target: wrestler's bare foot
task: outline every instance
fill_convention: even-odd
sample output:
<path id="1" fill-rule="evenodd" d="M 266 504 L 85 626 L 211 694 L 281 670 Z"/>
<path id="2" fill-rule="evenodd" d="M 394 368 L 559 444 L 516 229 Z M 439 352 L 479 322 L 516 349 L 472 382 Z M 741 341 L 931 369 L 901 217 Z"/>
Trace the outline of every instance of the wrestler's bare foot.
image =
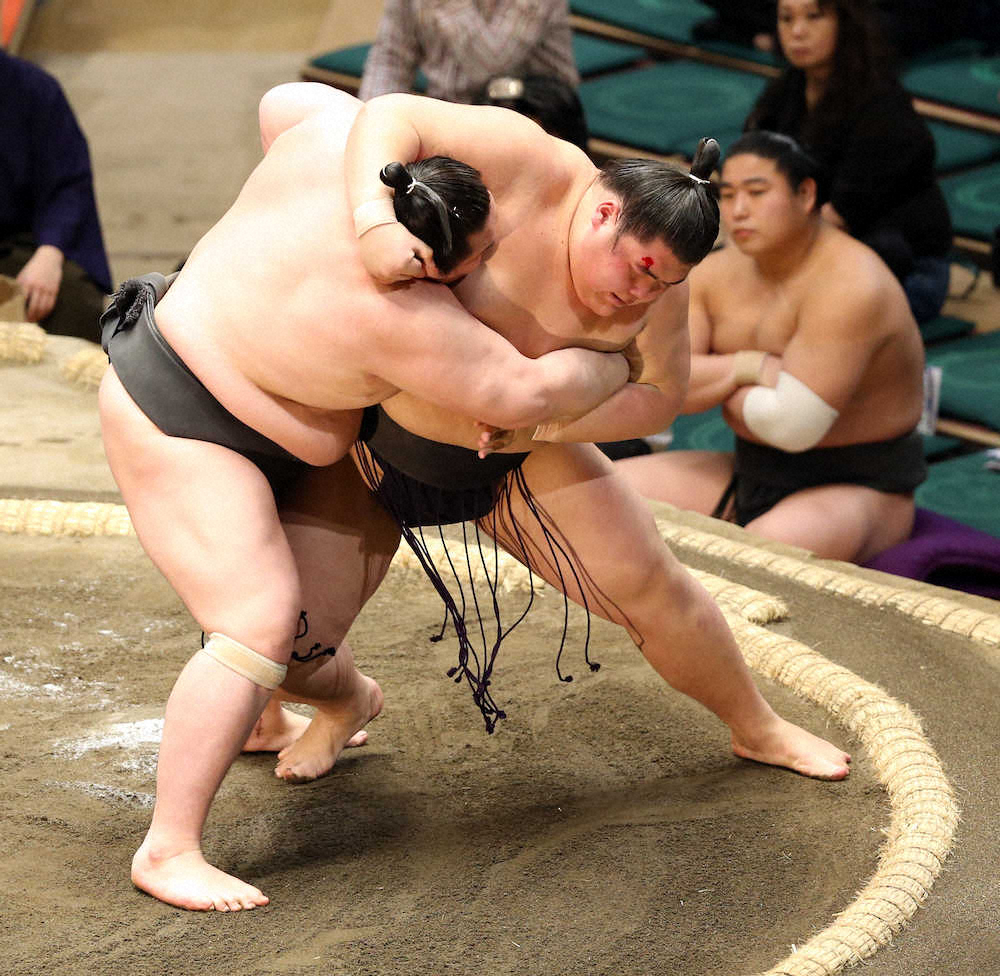
<path id="1" fill-rule="evenodd" d="M 301 737 L 310 724 L 310 717 L 292 711 L 281 706 L 270 703 L 258 720 L 242 749 L 243 752 L 280 752 L 290 746 Z M 363 746 L 368 741 L 368 732 L 363 729 L 352 736 L 343 747 L 347 748 Z"/>
<path id="2" fill-rule="evenodd" d="M 269 900 L 260 890 L 208 864 L 198 849 L 167 856 L 155 856 L 147 839 L 135 854 L 132 863 L 131 879 L 137 887 L 165 903 L 190 910 L 230 912 L 261 907 L 268 904 Z"/>
<path id="3" fill-rule="evenodd" d="M 383 694 L 378 684 L 371 678 L 358 674 L 359 685 L 357 691 L 350 698 L 319 707 L 309 726 L 296 742 L 280 752 L 275 775 L 289 782 L 298 783 L 310 781 L 326 774 L 331 770 L 345 745 L 351 741 L 359 729 L 377 716 L 383 708 Z"/>
<path id="4" fill-rule="evenodd" d="M 763 763 L 785 767 L 806 776 L 826 780 L 841 780 L 849 776 L 851 756 L 832 744 L 776 715 L 765 731 L 751 739 L 740 740 L 734 732 L 732 738 L 732 749 L 737 756 Z"/>

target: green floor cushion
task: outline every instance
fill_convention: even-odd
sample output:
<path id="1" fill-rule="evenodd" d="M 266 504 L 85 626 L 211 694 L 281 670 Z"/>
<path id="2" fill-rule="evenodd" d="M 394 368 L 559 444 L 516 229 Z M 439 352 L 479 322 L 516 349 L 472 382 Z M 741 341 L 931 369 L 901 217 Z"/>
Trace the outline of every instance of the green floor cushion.
<path id="1" fill-rule="evenodd" d="M 997 98 L 1000 87 L 1000 55 L 988 56 L 967 55 L 913 66 L 905 70 L 901 77 L 904 87 L 915 96 L 993 115 L 1000 114 L 1000 103 Z"/>
<path id="2" fill-rule="evenodd" d="M 764 78 L 729 69 L 687 61 L 673 61 L 604 76 L 583 82 L 580 91 L 591 135 L 597 137 L 660 153 L 691 152 L 698 139 L 704 136 L 719 137 L 739 131 L 746 116 L 765 84 Z"/>
<path id="3" fill-rule="evenodd" d="M 985 468 L 987 452 L 977 452 L 930 465 L 928 478 L 916 491 L 915 498 L 918 505 L 1000 538 L 1000 472 Z"/>
<path id="4" fill-rule="evenodd" d="M 963 337 L 973 332 L 975 324 L 968 320 L 952 316 L 939 316 L 924 323 L 920 324 L 919 328 L 925 345 Z"/>
<path id="5" fill-rule="evenodd" d="M 940 184 L 947 200 L 955 233 L 959 235 L 989 241 L 1000 222 L 1000 161 L 984 167 L 942 178 Z"/>
<path id="6" fill-rule="evenodd" d="M 360 78 L 371 44 L 365 43 L 337 49 L 315 56 L 309 62 L 310 66 Z"/>
<path id="7" fill-rule="evenodd" d="M 942 378 L 940 401 L 940 415 L 982 424 L 994 430 L 1000 430 L 1000 331 L 958 339 L 934 345 L 927 350 L 927 364 L 942 367 Z"/>
<path id="8" fill-rule="evenodd" d="M 693 35 L 693 27 L 700 22 L 715 17 L 716 13 L 712 8 L 695 0 L 571 0 L 570 9 L 572 13 L 610 26 L 634 31 L 651 39 L 695 46 L 718 54 L 768 65 L 778 65 L 778 58 L 772 53 L 759 51 L 751 46 L 725 41 L 696 41 Z"/>
<path id="9" fill-rule="evenodd" d="M 603 72 L 632 66 L 646 56 L 646 50 L 641 47 L 574 31 L 572 40 L 574 56 L 579 73 L 583 77 Z"/>
<path id="10" fill-rule="evenodd" d="M 938 173 L 987 163 L 1000 157 L 1000 136 L 931 120 L 929 124 L 936 146 L 936 168 Z"/>
<path id="11" fill-rule="evenodd" d="M 735 439 L 732 431 L 723 418 L 721 406 L 700 413 L 677 416 L 671 428 L 673 438 L 670 445 L 670 450 L 701 450 L 731 452 L 734 448 Z"/>
<path id="12" fill-rule="evenodd" d="M 715 12 L 712 8 L 695 0 L 570 0 L 571 13 L 614 26 L 631 30 L 655 38 L 682 43 L 692 43 L 692 29 L 696 23 L 715 16 Z"/>

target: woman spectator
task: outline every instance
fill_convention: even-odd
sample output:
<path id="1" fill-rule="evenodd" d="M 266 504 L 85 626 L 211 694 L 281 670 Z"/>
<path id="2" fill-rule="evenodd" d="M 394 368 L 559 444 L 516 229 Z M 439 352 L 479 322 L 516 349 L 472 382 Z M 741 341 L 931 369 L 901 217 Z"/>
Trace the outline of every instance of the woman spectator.
<path id="1" fill-rule="evenodd" d="M 891 67 L 868 0 L 778 0 L 778 27 L 779 46 L 790 64 L 767 88 L 749 115 L 744 129 L 769 129 L 792 136 L 818 159 L 829 182 L 829 201 L 823 208 L 824 217 L 874 248 L 901 282 L 918 323 L 937 316 L 947 295 L 952 231 L 947 205 L 934 176 L 935 146 L 928 125 L 916 112 Z"/>

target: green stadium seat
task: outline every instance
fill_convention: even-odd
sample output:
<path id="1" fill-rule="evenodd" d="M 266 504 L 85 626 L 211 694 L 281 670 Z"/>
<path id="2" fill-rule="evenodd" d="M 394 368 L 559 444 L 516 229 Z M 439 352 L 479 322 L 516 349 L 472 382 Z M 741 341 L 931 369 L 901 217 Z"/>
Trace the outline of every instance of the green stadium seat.
<path id="1" fill-rule="evenodd" d="M 756 50 L 752 47 L 723 41 L 702 42 L 694 39 L 693 28 L 697 23 L 715 16 L 714 9 L 696 0 L 570 0 L 571 13 L 609 27 L 628 30 L 643 36 L 652 47 L 657 41 L 697 48 L 712 53 L 767 66 L 775 66 L 779 60 L 772 54 Z"/>
<path id="2" fill-rule="evenodd" d="M 940 184 L 947 200 L 955 233 L 959 235 L 989 241 L 1000 222 L 1000 161 L 987 166 L 941 178 Z"/>
<path id="3" fill-rule="evenodd" d="M 921 98 L 995 116 L 1000 115 L 1000 104 L 997 97 L 1000 90 L 1000 55 L 990 57 L 977 55 L 967 55 L 920 64 L 907 68 L 902 74 L 901 79 L 907 91 Z"/>
<path id="4" fill-rule="evenodd" d="M 1000 135 L 953 125 L 937 121 L 928 122 L 937 149 L 936 162 L 936 170 L 940 173 L 988 163 L 1000 157 Z"/>
<path id="5" fill-rule="evenodd" d="M 986 452 L 977 452 L 930 465 L 928 479 L 915 491 L 915 499 L 918 506 L 931 510 L 1000 538 L 1000 473 L 985 468 Z"/>
<path id="6" fill-rule="evenodd" d="M 1000 431 L 1000 331 L 970 336 L 934 345 L 927 350 L 927 364 L 942 367 L 942 381 L 940 397 L 940 415 L 984 425 L 995 431 Z"/>
<path id="7" fill-rule="evenodd" d="M 736 70 L 687 61 L 672 61 L 607 75 L 582 82 L 580 92 L 591 136 L 662 154 L 681 153 L 690 157 L 698 140 L 704 136 L 733 139 L 741 130 L 744 119 L 766 83 L 763 78 Z"/>

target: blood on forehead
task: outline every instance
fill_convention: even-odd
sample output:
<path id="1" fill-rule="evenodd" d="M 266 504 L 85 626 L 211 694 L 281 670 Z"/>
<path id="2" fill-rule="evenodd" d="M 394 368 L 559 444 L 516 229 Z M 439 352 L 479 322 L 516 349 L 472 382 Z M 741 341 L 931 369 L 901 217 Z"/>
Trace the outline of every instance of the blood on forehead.
<path id="1" fill-rule="evenodd" d="M 653 257 L 647 256 L 643 256 L 641 259 L 642 264 L 648 269 L 652 267 L 654 263 Z"/>

